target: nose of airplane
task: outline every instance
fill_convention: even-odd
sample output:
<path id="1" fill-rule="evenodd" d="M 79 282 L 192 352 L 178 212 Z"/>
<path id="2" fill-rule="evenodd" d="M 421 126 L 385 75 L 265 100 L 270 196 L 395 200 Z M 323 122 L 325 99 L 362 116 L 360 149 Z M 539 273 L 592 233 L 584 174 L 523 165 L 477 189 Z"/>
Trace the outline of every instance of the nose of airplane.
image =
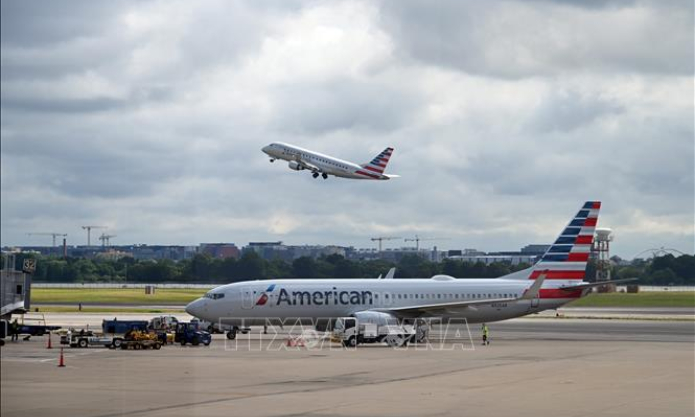
<path id="1" fill-rule="evenodd" d="M 268 154 L 270 150 L 270 145 L 263 147 L 262 150 L 264 153 Z"/>
<path id="2" fill-rule="evenodd" d="M 205 301 L 203 298 L 199 298 L 190 303 L 185 307 L 185 311 L 192 316 L 200 318 L 203 311 Z"/>

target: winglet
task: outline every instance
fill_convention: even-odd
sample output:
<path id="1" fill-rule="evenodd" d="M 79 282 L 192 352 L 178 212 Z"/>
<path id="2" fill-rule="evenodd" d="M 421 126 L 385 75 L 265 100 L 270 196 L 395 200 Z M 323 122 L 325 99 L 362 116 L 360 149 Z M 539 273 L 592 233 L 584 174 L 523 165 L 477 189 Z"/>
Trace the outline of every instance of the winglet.
<path id="1" fill-rule="evenodd" d="M 388 272 L 384 279 L 393 279 L 395 275 L 396 268 L 394 267 L 392 267 Z"/>
<path id="2" fill-rule="evenodd" d="M 528 300 L 538 297 L 539 291 L 546 277 L 547 271 L 543 271 L 534 281 L 534 283 L 524 293 L 519 299 Z"/>

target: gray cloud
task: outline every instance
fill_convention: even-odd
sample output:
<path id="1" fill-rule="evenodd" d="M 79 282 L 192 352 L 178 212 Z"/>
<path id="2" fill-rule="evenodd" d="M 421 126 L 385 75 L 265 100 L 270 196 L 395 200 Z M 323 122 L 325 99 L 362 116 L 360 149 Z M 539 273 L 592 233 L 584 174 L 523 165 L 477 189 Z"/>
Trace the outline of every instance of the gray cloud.
<path id="1" fill-rule="evenodd" d="M 528 4 L 506 0 L 488 2 L 456 1 L 438 1 L 435 5 L 416 1 L 384 2 L 383 13 L 385 27 L 397 41 L 403 54 L 423 63 L 450 67 L 473 74 L 491 77 L 517 78 L 553 75 L 580 70 L 689 74 L 693 73 L 693 4 L 689 2 L 637 2 L 623 1 L 603 2 L 541 1 Z"/>
<path id="2" fill-rule="evenodd" d="M 283 86 L 274 95 L 275 102 L 284 104 L 284 107 L 277 109 L 276 130 L 311 135 L 320 135 L 339 130 L 352 130 L 358 132 L 387 132 L 396 130 L 415 115 L 421 98 L 410 91 L 405 91 L 375 83 L 358 82 L 348 79 L 337 79 L 330 82 L 309 85 L 303 84 Z"/>
<path id="3" fill-rule="evenodd" d="M 316 243 L 370 246 L 369 237 L 379 234 L 446 236 L 443 247 L 512 250 L 532 242 L 549 242 L 585 199 L 603 199 L 602 225 L 616 228 L 615 252 L 626 257 L 659 243 L 693 251 L 693 164 L 692 3 L 631 1 L 446 2 L 291 2 L 269 3 L 208 1 L 202 5 L 185 2 L 2 2 L 0 125 L 1 244 L 38 243 L 25 233 L 40 230 L 68 232 L 70 243 L 84 243 L 83 223 L 105 224 L 119 236 L 117 242 L 192 244 L 207 241 L 283 240 L 291 244 Z M 273 141 L 285 141 L 356 162 L 366 162 L 388 145 L 397 148 L 387 171 L 403 176 L 390 182 L 318 181 L 278 163 L 270 164 L 259 148 Z"/>
<path id="4" fill-rule="evenodd" d="M 85 37 L 97 37 L 103 32 L 105 25 L 109 24 L 128 3 L 98 2 L 86 0 L 70 0 L 65 2 L 58 2 L 44 1 L 38 2 L 6 1 L 1 3 L 0 10 L 1 19 L 0 32 L 3 46 L 15 45 L 29 48 L 42 47 Z"/>
<path id="5" fill-rule="evenodd" d="M 622 111 L 621 105 L 599 97 L 592 98 L 584 97 L 576 92 L 571 91 L 555 92 L 536 108 L 535 116 L 528 122 L 533 131 L 556 131 L 565 132 L 586 126 L 601 118 L 609 118 Z"/>

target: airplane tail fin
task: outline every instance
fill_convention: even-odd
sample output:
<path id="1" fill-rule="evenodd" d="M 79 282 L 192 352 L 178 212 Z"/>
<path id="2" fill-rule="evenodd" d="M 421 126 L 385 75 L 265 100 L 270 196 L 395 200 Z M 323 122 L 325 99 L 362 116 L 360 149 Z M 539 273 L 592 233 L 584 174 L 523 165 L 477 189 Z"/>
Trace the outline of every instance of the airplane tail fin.
<path id="1" fill-rule="evenodd" d="M 388 147 L 368 163 L 360 165 L 361 167 L 371 173 L 379 175 L 383 175 L 384 172 L 394 149 L 390 147 Z"/>
<path id="2" fill-rule="evenodd" d="M 547 280 L 562 280 L 576 283 L 585 280 L 586 268 L 592 245 L 601 203 L 597 201 L 587 201 L 570 222 L 553 244 L 536 264 L 530 268 L 501 277 L 502 279 L 534 280 L 544 273 Z"/>

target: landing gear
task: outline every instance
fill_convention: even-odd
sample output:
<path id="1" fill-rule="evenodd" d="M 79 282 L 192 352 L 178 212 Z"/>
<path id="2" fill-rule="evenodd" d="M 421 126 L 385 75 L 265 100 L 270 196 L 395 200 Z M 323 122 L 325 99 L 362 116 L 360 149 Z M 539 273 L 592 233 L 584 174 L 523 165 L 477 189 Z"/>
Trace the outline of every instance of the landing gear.
<path id="1" fill-rule="evenodd" d="M 236 338 L 237 328 L 235 327 L 233 328 L 227 332 L 226 336 L 228 340 L 233 340 Z"/>
<path id="2" fill-rule="evenodd" d="M 324 180 L 328 178 L 328 175 L 325 173 L 323 173 L 322 176 Z"/>
<path id="3" fill-rule="evenodd" d="M 275 159 L 271 158 L 270 161 L 271 163 L 275 162 Z"/>
<path id="4" fill-rule="evenodd" d="M 312 174 L 313 178 L 317 178 L 319 175 L 319 173 L 317 172 L 315 172 Z"/>

